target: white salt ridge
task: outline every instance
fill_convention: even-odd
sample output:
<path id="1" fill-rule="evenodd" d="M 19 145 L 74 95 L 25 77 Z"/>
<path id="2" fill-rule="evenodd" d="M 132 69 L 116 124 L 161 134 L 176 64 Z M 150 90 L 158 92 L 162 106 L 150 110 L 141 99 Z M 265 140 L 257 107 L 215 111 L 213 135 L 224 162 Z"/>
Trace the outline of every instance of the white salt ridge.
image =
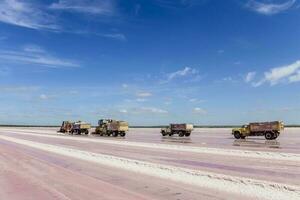
<path id="1" fill-rule="evenodd" d="M 234 194 L 255 199 L 275 200 L 290 199 L 300 199 L 300 188 L 296 186 L 258 180 L 232 176 L 224 175 L 220 174 L 189 169 L 142 161 L 95 153 L 52 145 L 40 143 L 4 136 L 0 136 L 0 139 L 35 148 L 41 150 L 91 162 L 103 165 L 121 169 L 151 176 L 200 187 Z"/>
<path id="2" fill-rule="evenodd" d="M 72 137 L 61 134 L 60 136 L 56 135 L 46 135 L 29 133 L 21 132 L 17 132 L 17 134 L 34 136 L 52 138 L 56 138 L 68 140 L 81 141 L 91 142 L 98 143 L 114 145 L 120 145 L 134 147 L 148 148 L 152 149 L 153 148 L 163 150 L 179 151 L 182 152 L 199 153 L 212 154 L 224 156 L 235 156 L 239 157 L 248 158 L 278 160 L 296 162 L 300 162 L 300 154 L 287 153 L 277 152 L 255 151 L 245 150 L 241 150 L 225 149 L 219 148 L 201 147 L 197 147 L 178 145 L 159 144 L 151 143 L 136 142 L 126 141 L 117 141 L 113 140 L 101 139 L 97 138 L 97 139 L 78 137 Z"/>

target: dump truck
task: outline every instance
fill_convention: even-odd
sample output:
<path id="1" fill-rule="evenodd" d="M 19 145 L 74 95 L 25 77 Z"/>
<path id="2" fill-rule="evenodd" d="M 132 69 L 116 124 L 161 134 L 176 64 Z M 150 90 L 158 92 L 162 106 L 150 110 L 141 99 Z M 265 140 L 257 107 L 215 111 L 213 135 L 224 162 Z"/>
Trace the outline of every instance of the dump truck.
<path id="1" fill-rule="evenodd" d="M 83 133 L 87 135 L 88 134 L 91 127 L 91 124 L 80 121 L 77 122 L 63 121 L 62 125 L 59 132 L 66 133 L 77 134 L 81 134 Z"/>
<path id="2" fill-rule="evenodd" d="M 124 137 L 129 129 L 128 123 L 124 121 L 120 121 L 111 119 L 102 119 L 98 121 L 98 125 L 95 130 L 95 133 L 93 134 L 98 134 L 101 136 L 112 136 L 116 137 L 119 136 Z"/>
<path id="3" fill-rule="evenodd" d="M 242 128 L 236 128 L 232 130 L 232 135 L 237 139 L 244 139 L 249 136 L 265 136 L 265 139 L 269 140 L 273 140 L 277 138 L 284 129 L 284 123 L 281 121 L 274 121 L 272 122 L 262 122 L 250 123 L 241 127 Z"/>
<path id="4" fill-rule="evenodd" d="M 178 134 L 179 137 L 183 137 L 184 136 L 189 137 L 191 133 L 193 130 L 193 125 L 191 124 L 170 124 L 169 126 L 161 129 L 161 132 L 162 136 L 167 136 L 167 135 L 171 136 L 175 134 Z"/>

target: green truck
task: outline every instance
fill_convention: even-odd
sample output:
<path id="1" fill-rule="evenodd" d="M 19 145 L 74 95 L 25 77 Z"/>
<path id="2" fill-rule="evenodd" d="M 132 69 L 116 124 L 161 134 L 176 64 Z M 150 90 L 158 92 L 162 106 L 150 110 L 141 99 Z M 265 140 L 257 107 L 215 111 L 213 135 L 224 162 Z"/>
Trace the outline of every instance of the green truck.
<path id="1" fill-rule="evenodd" d="M 124 121 L 120 121 L 111 119 L 102 119 L 98 121 L 98 125 L 95 130 L 94 134 L 98 134 L 101 136 L 111 136 L 115 137 L 119 136 L 124 137 L 129 129 L 129 127 L 128 123 Z"/>
<path id="2" fill-rule="evenodd" d="M 236 128 L 232 130 L 232 135 L 237 139 L 244 139 L 249 136 L 265 136 L 265 139 L 269 140 L 273 140 L 277 138 L 284 129 L 284 123 L 281 121 L 274 121 L 272 122 L 262 122 L 250 123 L 241 127 L 242 128 Z"/>

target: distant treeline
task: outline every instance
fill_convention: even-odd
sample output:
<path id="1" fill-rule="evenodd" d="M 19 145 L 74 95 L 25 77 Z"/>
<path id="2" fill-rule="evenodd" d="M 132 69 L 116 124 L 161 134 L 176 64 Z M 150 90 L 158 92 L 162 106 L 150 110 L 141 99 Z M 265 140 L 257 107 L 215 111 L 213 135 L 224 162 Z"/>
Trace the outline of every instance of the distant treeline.
<path id="1" fill-rule="evenodd" d="M 241 125 L 194 125 L 195 128 L 232 128 L 241 127 Z M 57 128 L 61 126 L 56 125 L 0 125 L 0 127 L 34 127 L 54 128 Z M 130 128 L 158 128 L 167 127 L 167 125 L 160 125 L 156 126 L 130 126 Z M 289 128 L 296 127 L 300 127 L 300 125 L 296 125 L 290 124 L 292 125 L 285 125 L 285 127 L 291 127 Z M 91 126 L 94 128 L 97 126 Z"/>

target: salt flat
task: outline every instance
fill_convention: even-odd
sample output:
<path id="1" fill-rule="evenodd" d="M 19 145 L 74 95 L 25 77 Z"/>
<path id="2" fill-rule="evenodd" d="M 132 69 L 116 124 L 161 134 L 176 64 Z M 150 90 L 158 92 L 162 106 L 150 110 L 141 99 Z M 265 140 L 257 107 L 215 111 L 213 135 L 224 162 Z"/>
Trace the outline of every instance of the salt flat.
<path id="1" fill-rule="evenodd" d="M 200 199 L 300 199 L 300 137 L 298 128 L 287 128 L 281 136 L 275 141 L 266 141 L 261 137 L 250 138 L 245 140 L 235 140 L 231 135 L 231 130 L 222 128 L 206 129 L 195 129 L 190 138 L 168 137 L 162 137 L 157 129 L 131 129 L 125 138 L 100 137 L 91 135 L 87 136 L 74 136 L 59 134 L 52 128 L 13 128 L 1 127 L 0 132 L 0 164 L 1 168 L 0 193 L 0 199 L 31 199 L 33 194 L 40 195 L 41 199 Z"/>

